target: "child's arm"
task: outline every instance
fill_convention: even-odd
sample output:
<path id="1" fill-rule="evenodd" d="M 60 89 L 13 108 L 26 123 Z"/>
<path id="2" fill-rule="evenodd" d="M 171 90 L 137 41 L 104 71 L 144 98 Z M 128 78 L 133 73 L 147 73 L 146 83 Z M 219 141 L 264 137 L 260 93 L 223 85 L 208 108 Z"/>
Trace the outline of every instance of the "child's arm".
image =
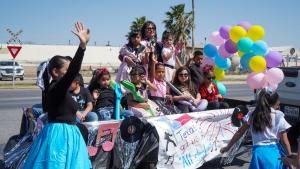
<path id="1" fill-rule="evenodd" d="M 146 103 L 139 103 L 135 101 L 134 100 L 132 93 L 131 95 L 130 93 L 127 101 L 128 103 L 129 108 L 130 107 L 141 108 L 146 109 L 150 108 L 150 105 Z"/>
<path id="2" fill-rule="evenodd" d="M 289 165 L 295 166 L 296 167 L 300 167 L 300 141 L 298 137 L 297 141 L 298 139 L 298 150 L 296 158 L 294 157 L 282 157 L 281 160 L 284 164 Z"/>
<path id="3" fill-rule="evenodd" d="M 246 123 L 245 122 L 234 135 L 226 147 L 221 148 L 220 152 L 223 153 L 227 152 L 243 135 L 247 130 L 249 127 L 250 126 Z"/>
<path id="4" fill-rule="evenodd" d="M 288 156 L 292 154 L 290 144 L 287 136 L 287 132 L 285 131 L 280 133 L 280 138 L 283 145 L 286 151 Z"/>
<path id="5" fill-rule="evenodd" d="M 83 112 L 82 113 L 82 119 L 81 120 L 83 121 L 88 113 L 92 111 L 93 110 L 93 106 L 92 102 L 88 102 L 87 105 L 87 106 Z"/>
<path id="6" fill-rule="evenodd" d="M 152 83 L 148 80 L 146 80 L 146 83 L 149 89 L 153 91 L 157 91 L 157 87 Z"/>
<path id="7" fill-rule="evenodd" d="M 150 77 L 151 82 L 153 82 L 155 78 L 156 71 L 155 70 L 155 66 L 157 62 L 157 61 L 155 57 L 152 57 L 151 73 L 151 79 Z"/>
<path id="8" fill-rule="evenodd" d="M 200 93 L 197 93 L 196 98 L 194 98 L 193 103 L 195 105 L 196 105 L 201 101 L 201 97 Z"/>
<path id="9" fill-rule="evenodd" d="M 182 95 L 180 96 L 173 96 L 173 100 L 175 101 L 186 100 L 188 101 L 193 99 L 192 96 L 188 95 Z"/>
<path id="10" fill-rule="evenodd" d="M 176 62 L 179 66 L 180 67 L 184 66 L 183 65 L 178 56 L 177 54 L 176 56 L 175 59 L 176 57 Z"/>
<path id="11" fill-rule="evenodd" d="M 193 58 L 192 59 L 191 54 L 189 54 L 189 58 L 185 66 L 188 67 L 189 67 L 191 62 L 192 62 Z"/>

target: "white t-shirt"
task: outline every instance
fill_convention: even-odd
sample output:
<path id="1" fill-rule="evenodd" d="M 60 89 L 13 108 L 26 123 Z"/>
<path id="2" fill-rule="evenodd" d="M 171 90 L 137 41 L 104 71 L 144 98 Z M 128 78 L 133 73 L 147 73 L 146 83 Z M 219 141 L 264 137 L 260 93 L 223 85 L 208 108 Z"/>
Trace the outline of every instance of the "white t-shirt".
<path id="1" fill-rule="evenodd" d="M 252 138 L 253 145 L 264 145 L 273 144 L 279 141 L 280 139 L 280 133 L 287 130 L 287 129 L 291 127 L 291 125 L 285 120 L 283 112 L 271 108 L 272 128 L 265 128 L 267 129 L 263 132 L 254 132 L 252 128 L 252 126 L 250 122 L 250 116 L 251 116 L 253 112 L 249 112 L 244 118 L 245 122 L 247 122 L 250 126 Z"/>
<path id="2" fill-rule="evenodd" d="M 171 65 L 169 66 L 173 66 L 175 67 L 176 60 L 175 51 L 170 48 L 163 47 L 162 51 L 163 59 L 164 64 Z M 172 53 L 172 56 L 168 59 L 170 60 L 165 60 L 164 57 L 165 56 L 170 54 L 168 53 Z"/>

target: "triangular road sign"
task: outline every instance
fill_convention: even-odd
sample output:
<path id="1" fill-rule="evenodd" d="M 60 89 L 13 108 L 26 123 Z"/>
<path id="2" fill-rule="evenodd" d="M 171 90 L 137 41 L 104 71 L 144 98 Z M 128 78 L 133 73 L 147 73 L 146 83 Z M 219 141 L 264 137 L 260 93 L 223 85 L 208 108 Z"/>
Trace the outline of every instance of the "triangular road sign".
<path id="1" fill-rule="evenodd" d="M 20 51 L 22 47 L 23 46 L 7 46 L 8 49 L 13 58 L 15 59 L 18 54 Z"/>

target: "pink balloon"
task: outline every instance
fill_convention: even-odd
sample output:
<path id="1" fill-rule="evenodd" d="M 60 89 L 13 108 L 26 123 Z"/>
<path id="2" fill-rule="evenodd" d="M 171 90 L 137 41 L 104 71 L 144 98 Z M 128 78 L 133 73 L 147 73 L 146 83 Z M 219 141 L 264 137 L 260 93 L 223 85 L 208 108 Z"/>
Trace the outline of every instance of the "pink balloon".
<path id="1" fill-rule="evenodd" d="M 218 31 L 214 31 L 216 32 L 212 32 L 210 36 L 209 41 L 216 46 L 219 46 L 224 43 L 224 40 L 220 35 Z"/>
<path id="2" fill-rule="evenodd" d="M 225 45 L 223 44 L 219 47 L 218 51 L 220 56 L 224 58 L 228 58 L 231 57 L 231 54 L 227 52 L 226 48 L 225 50 Z"/>
<path id="3" fill-rule="evenodd" d="M 204 66 L 207 65 L 212 65 L 213 67 L 214 63 L 214 59 L 213 58 L 205 57 L 205 58 L 202 64 L 200 64 Z"/>
<path id="4" fill-rule="evenodd" d="M 274 91 L 278 88 L 278 84 L 269 84 L 269 87 Z"/>
<path id="5" fill-rule="evenodd" d="M 246 80 L 246 81 L 248 85 L 251 89 L 259 89 L 265 87 L 267 83 L 266 84 L 265 75 L 264 73 L 255 73 L 253 72 L 249 74 Z"/>
<path id="6" fill-rule="evenodd" d="M 282 70 L 278 68 L 273 68 L 269 69 L 268 71 L 266 71 L 265 75 L 266 73 L 266 80 L 269 84 L 273 85 L 275 84 L 279 84 L 284 78 L 284 74 Z"/>

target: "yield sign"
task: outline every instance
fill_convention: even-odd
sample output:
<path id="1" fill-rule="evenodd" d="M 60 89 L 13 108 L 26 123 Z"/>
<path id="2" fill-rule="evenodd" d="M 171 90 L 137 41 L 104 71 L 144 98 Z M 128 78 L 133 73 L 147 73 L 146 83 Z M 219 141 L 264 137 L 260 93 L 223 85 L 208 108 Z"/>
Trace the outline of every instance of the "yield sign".
<path id="1" fill-rule="evenodd" d="M 22 47 L 23 46 L 7 46 L 8 49 L 13 58 L 15 59 L 18 54 L 20 51 Z"/>

